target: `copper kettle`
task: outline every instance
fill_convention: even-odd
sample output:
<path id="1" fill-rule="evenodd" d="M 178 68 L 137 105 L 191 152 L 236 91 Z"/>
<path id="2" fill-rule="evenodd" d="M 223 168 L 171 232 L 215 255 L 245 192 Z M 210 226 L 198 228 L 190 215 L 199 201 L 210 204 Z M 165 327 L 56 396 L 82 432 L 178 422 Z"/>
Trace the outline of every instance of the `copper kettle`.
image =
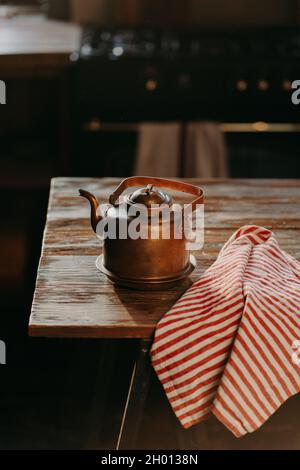
<path id="1" fill-rule="evenodd" d="M 186 247 L 187 240 L 185 234 L 175 235 L 173 228 L 176 219 L 175 214 L 175 206 L 172 197 L 157 188 L 165 188 L 190 194 L 197 196 L 189 205 L 191 213 L 199 204 L 203 204 L 203 192 L 201 188 L 182 182 L 160 178 L 144 177 L 130 177 L 123 180 L 109 198 L 109 207 L 104 210 L 101 216 L 97 214 L 99 205 L 97 198 L 87 191 L 80 189 L 79 194 L 88 199 L 91 207 L 91 224 L 94 231 L 98 234 L 99 223 L 105 220 L 106 226 L 114 221 L 114 236 L 108 235 L 104 238 L 103 253 L 97 260 L 96 265 L 103 272 L 114 282 L 127 287 L 145 290 L 151 290 L 168 288 L 173 286 L 187 277 L 195 267 L 195 260 Z M 139 222 L 146 237 L 135 237 L 120 235 L 120 226 L 124 226 L 127 232 L 130 222 L 137 223 L 136 217 L 141 206 L 146 209 L 146 217 Z M 168 208 L 170 216 L 168 220 L 170 225 L 169 237 L 163 237 L 164 221 L 163 217 L 155 215 L 155 211 L 160 207 Z M 127 188 L 143 186 L 129 194 L 119 197 Z"/>

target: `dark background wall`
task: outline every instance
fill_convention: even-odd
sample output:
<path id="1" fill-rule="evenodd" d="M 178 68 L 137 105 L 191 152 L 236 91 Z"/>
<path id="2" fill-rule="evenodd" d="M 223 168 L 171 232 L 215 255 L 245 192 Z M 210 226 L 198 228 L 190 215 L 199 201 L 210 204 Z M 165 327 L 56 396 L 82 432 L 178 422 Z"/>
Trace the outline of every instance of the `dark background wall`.
<path id="1" fill-rule="evenodd" d="M 203 0 L 157 0 L 49 0 L 51 15 L 65 18 L 69 15 L 85 22 L 96 19 L 93 13 L 98 12 L 98 22 L 110 21 L 120 23 L 148 23 L 189 25 L 218 26 L 242 25 L 294 24 L 299 12 L 299 0 L 293 0 Z"/>
<path id="2" fill-rule="evenodd" d="M 129 24 L 141 23 L 160 24 L 195 25 L 220 27 L 218 26 L 245 25 L 270 25 L 274 24 L 289 25 L 295 24 L 299 16 L 299 0 L 189 0 L 65 0 L 1 0 L 0 4 L 48 4 L 49 16 L 60 19 L 74 19 L 84 23 L 97 21 L 101 23 L 107 22 Z"/>

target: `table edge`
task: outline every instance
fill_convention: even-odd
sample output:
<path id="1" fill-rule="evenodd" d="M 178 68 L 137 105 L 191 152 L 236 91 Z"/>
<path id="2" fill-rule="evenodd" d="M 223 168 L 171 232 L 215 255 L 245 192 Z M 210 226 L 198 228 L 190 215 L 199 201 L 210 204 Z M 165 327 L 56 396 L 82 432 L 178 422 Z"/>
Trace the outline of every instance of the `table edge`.
<path id="1" fill-rule="evenodd" d="M 137 327 L 129 326 L 94 326 L 90 325 L 84 326 L 73 326 L 65 325 L 57 326 L 29 324 L 28 329 L 28 333 L 29 337 L 67 338 L 98 339 L 130 339 L 128 338 L 137 339 L 150 339 L 153 337 L 155 329 L 155 325 L 138 325 Z"/>

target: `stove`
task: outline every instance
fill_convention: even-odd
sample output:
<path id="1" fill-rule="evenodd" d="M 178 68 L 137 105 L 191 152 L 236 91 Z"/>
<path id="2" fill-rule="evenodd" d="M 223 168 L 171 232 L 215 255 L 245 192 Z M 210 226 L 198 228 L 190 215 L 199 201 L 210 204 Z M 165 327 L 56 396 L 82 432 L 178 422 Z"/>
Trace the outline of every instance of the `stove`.
<path id="1" fill-rule="evenodd" d="M 227 140 L 236 163 L 232 176 L 266 176 L 270 168 L 270 156 L 276 154 L 277 169 L 273 176 L 283 176 L 282 156 L 283 151 L 291 156 L 286 175 L 295 175 L 298 170 L 298 150 L 300 143 L 298 134 L 299 108 L 291 103 L 292 80 L 300 79 L 300 28 L 271 28 L 237 31 L 183 31 L 148 29 L 109 29 L 88 28 L 83 32 L 81 48 L 74 61 L 74 86 L 78 142 L 78 148 L 87 149 L 91 152 L 101 150 L 102 154 L 110 155 L 105 161 L 105 165 L 111 165 L 102 173 L 113 175 L 116 167 L 120 171 L 116 176 L 130 174 L 128 163 L 134 153 L 135 139 L 134 133 L 122 132 L 123 124 L 125 131 L 130 129 L 130 123 L 138 123 L 142 121 L 174 121 L 211 120 L 223 123 L 237 123 L 236 129 L 243 128 L 238 124 L 249 123 L 250 132 L 230 132 Z M 257 170 L 250 174 L 249 167 L 255 168 L 252 155 L 257 152 Z M 113 124 L 111 132 L 103 132 L 103 123 Z M 95 169 L 99 165 L 95 156 Z"/>
<path id="2" fill-rule="evenodd" d="M 119 29 L 115 30 L 109 29 L 89 28 L 84 30 L 80 53 L 81 58 L 100 57 L 105 57 L 111 60 L 122 58 L 152 58 L 159 57 L 167 59 L 174 59 L 183 58 L 187 59 L 204 58 L 233 60 L 268 59 L 276 58 L 287 59 L 296 59 L 300 57 L 300 33 L 298 29 L 269 29 L 228 33 L 224 32 L 204 33 L 206 32 L 162 31 L 150 29 Z"/>
<path id="3" fill-rule="evenodd" d="M 300 77 L 300 30 L 278 28 L 237 32 L 207 32 L 116 29 L 87 28 L 83 34 L 81 47 L 76 60 L 76 84 L 77 96 L 81 109 L 89 114 L 96 105 L 102 119 L 134 120 L 147 119 L 189 119 L 248 120 L 290 119 L 295 110 L 290 104 L 291 82 Z"/>

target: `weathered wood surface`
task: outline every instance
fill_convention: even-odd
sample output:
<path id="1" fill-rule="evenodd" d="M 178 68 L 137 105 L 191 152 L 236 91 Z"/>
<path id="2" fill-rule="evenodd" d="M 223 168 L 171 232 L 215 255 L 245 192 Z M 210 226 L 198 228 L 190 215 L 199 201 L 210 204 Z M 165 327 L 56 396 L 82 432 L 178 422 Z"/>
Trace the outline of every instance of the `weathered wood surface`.
<path id="1" fill-rule="evenodd" d="M 273 230 L 282 247 L 296 258 L 300 260 L 300 180 L 189 180 L 205 189 L 205 245 L 203 250 L 194 253 L 197 259 L 197 267 L 190 280 L 179 287 L 167 291 L 151 292 L 140 292 L 114 286 L 95 268 L 95 259 L 101 252 L 101 242 L 94 234 L 89 223 L 89 208 L 87 202 L 78 196 L 78 188 L 82 187 L 96 194 L 101 202 L 107 202 L 108 196 L 120 181 L 115 179 L 56 178 L 52 180 L 48 213 L 41 258 L 29 327 L 29 334 L 33 336 L 115 338 L 147 338 L 152 336 L 157 322 L 174 303 L 188 286 L 191 281 L 196 280 L 199 276 L 215 259 L 223 244 L 236 229 L 245 224 L 255 224 L 262 225 Z"/>

